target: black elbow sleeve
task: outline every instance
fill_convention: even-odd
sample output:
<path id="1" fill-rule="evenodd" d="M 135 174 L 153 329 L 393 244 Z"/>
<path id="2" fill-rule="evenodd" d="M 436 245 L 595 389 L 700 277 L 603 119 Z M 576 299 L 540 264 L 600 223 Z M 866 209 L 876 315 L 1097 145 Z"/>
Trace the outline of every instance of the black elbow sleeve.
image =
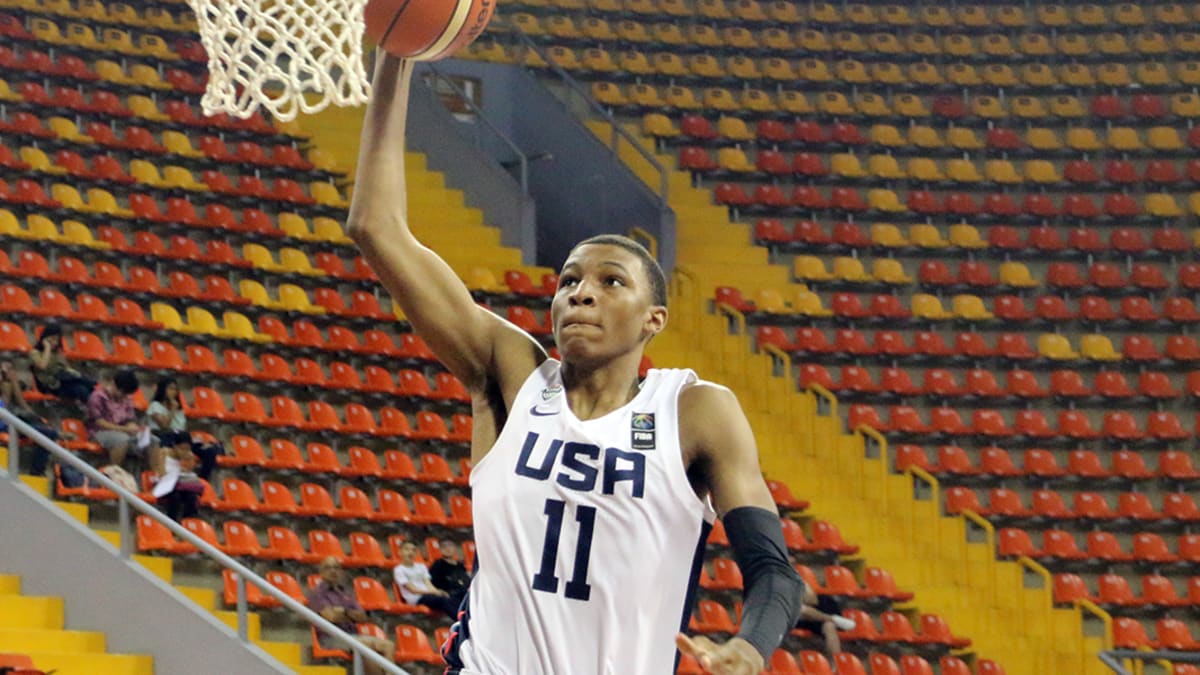
<path id="1" fill-rule="evenodd" d="M 741 627 L 738 635 L 755 647 L 767 662 L 788 632 L 795 624 L 802 608 L 805 589 L 804 582 L 789 563 L 778 515 L 770 510 L 756 507 L 739 507 L 726 513 L 723 520 L 735 557 L 743 577 L 743 611 Z"/>

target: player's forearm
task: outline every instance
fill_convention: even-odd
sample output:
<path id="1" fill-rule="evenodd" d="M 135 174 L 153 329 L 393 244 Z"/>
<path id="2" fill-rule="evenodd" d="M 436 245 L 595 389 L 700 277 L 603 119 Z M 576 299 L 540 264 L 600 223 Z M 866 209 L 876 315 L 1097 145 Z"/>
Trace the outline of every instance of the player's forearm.
<path id="1" fill-rule="evenodd" d="M 359 238 L 365 235 L 395 236 L 398 230 L 407 231 L 406 178 L 404 156 L 408 101 L 412 64 L 380 51 L 372 82 L 372 95 L 364 116 L 355 181 L 347 225 L 350 235 Z"/>
<path id="2" fill-rule="evenodd" d="M 804 583 L 788 562 L 781 529 L 777 515 L 765 509 L 754 507 L 741 507 L 726 513 L 724 520 L 735 558 L 744 578 L 743 615 L 739 637 L 747 641 L 768 661 L 786 634 L 795 624 L 803 607 Z"/>

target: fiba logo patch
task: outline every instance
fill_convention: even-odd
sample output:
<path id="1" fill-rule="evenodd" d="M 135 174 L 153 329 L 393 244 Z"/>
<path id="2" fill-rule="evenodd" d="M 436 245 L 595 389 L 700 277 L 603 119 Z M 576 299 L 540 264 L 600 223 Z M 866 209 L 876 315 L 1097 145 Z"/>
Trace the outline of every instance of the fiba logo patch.
<path id="1" fill-rule="evenodd" d="M 653 413 L 633 413 L 631 420 L 631 448 L 637 450 L 652 450 L 656 448 L 655 435 L 655 419 Z"/>
<path id="2" fill-rule="evenodd" d="M 562 389 L 561 386 L 553 386 L 551 387 L 547 387 L 542 390 L 541 395 L 542 400 L 546 401 L 561 393 Z"/>

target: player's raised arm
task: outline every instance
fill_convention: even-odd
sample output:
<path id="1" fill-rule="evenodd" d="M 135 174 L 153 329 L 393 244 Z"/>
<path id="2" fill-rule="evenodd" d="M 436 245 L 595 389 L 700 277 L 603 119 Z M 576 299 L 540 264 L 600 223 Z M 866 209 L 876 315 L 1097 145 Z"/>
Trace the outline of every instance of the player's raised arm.
<path id="1" fill-rule="evenodd" d="M 476 305 L 467 288 L 445 261 L 415 238 L 408 224 L 405 166 L 405 131 L 412 64 L 379 50 L 372 86 L 373 90 L 364 119 L 355 186 L 347 223 L 348 232 L 416 330 L 447 368 L 470 389 L 479 391 L 500 361 L 517 370 L 514 377 L 522 378 L 545 356 L 536 342 L 515 327 Z"/>
<path id="2" fill-rule="evenodd" d="M 689 638 L 681 634 L 676 641 L 680 649 L 694 656 L 707 671 L 719 675 L 750 675 L 759 673 L 789 630 L 795 625 L 803 604 L 804 583 L 789 563 L 777 509 L 761 474 L 753 432 L 734 394 L 727 388 L 707 383 L 699 383 L 683 390 L 680 395 L 681 440 L 696 449 L 697 460 L 717 510 L 721 516 L 744 581 L 742 622 L 738 635 L 721 645 L 703 637 Z"/>

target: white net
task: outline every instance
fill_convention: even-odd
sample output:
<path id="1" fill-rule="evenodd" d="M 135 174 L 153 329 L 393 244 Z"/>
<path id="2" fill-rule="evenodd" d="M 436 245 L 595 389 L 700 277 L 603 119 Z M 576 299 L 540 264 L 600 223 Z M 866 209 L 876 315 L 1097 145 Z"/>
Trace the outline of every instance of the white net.
<path id="1" fill-rule="evenodd" d="M 227 113 L 243 119 L 262 108 L 284 122 L 293 119 L 300 113 L 314 113 L 330 105 L 353 106 L 366 103 L 370 88 L 363 60 L 364 8 L 367 0 L 188 0 L 198 19 L 201 41 L 208 54 L 209 83 L 201 102 L 205 114 Z"/>

